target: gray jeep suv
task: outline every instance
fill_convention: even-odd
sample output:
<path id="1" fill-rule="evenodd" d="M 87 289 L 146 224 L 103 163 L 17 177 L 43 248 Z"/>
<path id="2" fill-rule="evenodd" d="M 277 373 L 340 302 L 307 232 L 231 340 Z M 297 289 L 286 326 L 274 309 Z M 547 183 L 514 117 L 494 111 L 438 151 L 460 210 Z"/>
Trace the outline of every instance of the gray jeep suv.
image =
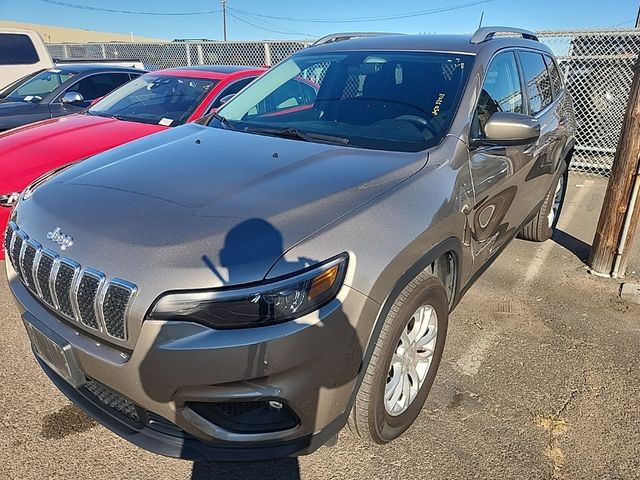
<path id="1" fill-rule="evenodd" d="M 306 454 L 333 440 L 346 422 L 361 439 L 380 444 L 394 440 L 415 421 L 434 381 L 444 347 L 449 314 L 472 283 L 514 236 L 541 242 L 550 238 L 561 208 L 574 135 L 573 111 L 553 55 L 530 31 L 484 27 L 472 36 L 379 35 L 362 38 L 330 37 L 280 63 L 241 92 L 205 122 L 178 127 L 117 148 L 41 178 L 22 193 L 6 233 L 7 273 L 38 362 L 57 387 L 86 413 L 129 441 L 157 453 L 190 459 L 253 460 Z"/>

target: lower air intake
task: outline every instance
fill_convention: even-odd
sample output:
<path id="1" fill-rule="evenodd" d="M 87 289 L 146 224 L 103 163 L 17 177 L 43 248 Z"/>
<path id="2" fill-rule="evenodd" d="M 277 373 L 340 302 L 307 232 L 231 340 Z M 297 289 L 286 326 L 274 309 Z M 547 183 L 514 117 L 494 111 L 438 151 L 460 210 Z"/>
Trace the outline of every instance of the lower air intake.
<path id="1" fill-rule="evenodd" d="M 89 380 L 84 386 L 85 389 L 102 404 L 112 410 L 126 417 L 136 423 L 141 425 L 142 422 L 137 412 L 136 407 L 133 403 L 118 394 L 101 383 L 94 380 Z"/>

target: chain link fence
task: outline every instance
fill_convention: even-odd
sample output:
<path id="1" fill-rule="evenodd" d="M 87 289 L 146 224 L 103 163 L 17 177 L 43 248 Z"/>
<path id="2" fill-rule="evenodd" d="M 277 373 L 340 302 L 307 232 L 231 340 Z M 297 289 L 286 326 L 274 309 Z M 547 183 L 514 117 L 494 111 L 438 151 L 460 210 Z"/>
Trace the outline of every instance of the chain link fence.
<path id="1" fill-rule="evenodd" d="M 575 151 L 572 163 L 573 170 L 589 174 L 609 176 L 620 134 L 633 76 L 633 68 L 640 51 L 640 30 L 603 30 L 571 31 L 546 31 L 538 33 L 540 39 L 552 49 L 557 57 L 569 91 L 573 99 L 576 121 L 578 126 Z"/>
<path id="2" fill-rule="evenodd" d="M 119 42 L 74 44 L 69 43 L 59 44 L 49 44 L 48 47 L 53 58 L 67 61 L 75 59 L 114 60 L 123 59 L 130 60 L 135 59 L 143 62 L 148 70 L 207 64 L 259 66 L 268 66 L 275 65 L 295 52 L 308 46 L 312 42 L 306 41 L 284 41 L 201 42 L 197 41 L 156 43 L 123 43 Z"/>
<path id="3" fill-rule="evenodd" d="M 572 169 L 581 173 L 607 176 L 611 169 L 633 76 L 633 67 L 640 50 L 640 30 L 568 30 L 538 32 L 539 38 L 552 49 L 557 57 L 569 91 L 573 99 L 578 128 L 576 148 L 572 163 Z M 308 46 L 311 42 L 307 41 L 221 42 L 188 42 L 148 43 L 124 43 L 50 44 L 49 48 L 53 58 L 62 60 L 89 59 L 102 60 L 133 59 L 142 61 L 149 70 L 191 65 L 212 64 L 267 66 L 275 65 L 293 53 Z"/>

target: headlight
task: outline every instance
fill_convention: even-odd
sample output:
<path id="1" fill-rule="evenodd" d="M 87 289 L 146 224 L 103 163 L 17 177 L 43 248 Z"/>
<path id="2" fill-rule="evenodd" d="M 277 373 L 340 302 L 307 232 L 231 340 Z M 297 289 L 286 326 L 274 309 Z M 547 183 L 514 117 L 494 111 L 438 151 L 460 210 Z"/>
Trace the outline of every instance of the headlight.
<path id="1" fill-rule="evenodd" d="M 181 320 L 197 322 L 218 329 L 226 329 L 265 326 L 285 322 L 305 315 L 322 307 L 335 298 L 342 285 L 347 265 L 347 254 L 326 261 L 322 264 L 303 271 L 286 278 L 261 285 L 234 289 L 185 293 L 173 293 L 162 296 L 152 308 L 148 318 L 160 320 Z"/>
<path id="2" fill-rule="evenodd" d="M 0 197 L 0 206 L 4 207 L 11 208 L 16 204 L 20 196 L 20 192 L 11 192 L 13 193 L 1 194 Z"/>

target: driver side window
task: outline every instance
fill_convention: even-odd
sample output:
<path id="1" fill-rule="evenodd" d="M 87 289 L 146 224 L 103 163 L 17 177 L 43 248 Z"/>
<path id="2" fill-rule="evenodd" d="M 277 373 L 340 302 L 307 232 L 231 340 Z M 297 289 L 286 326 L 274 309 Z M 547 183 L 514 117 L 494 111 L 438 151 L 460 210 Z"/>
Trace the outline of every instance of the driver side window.
<path id="1" fill-rule="evenodd" d="M 473 136 L 480 138 L 484 137 L 484 128 L 492 113 L 501 112 L 524 113 L 523 98 L 519 74 L 514 52 L 508 51 L 496 55 L 488 67 L 475 114 L 472 128 Z"/>

